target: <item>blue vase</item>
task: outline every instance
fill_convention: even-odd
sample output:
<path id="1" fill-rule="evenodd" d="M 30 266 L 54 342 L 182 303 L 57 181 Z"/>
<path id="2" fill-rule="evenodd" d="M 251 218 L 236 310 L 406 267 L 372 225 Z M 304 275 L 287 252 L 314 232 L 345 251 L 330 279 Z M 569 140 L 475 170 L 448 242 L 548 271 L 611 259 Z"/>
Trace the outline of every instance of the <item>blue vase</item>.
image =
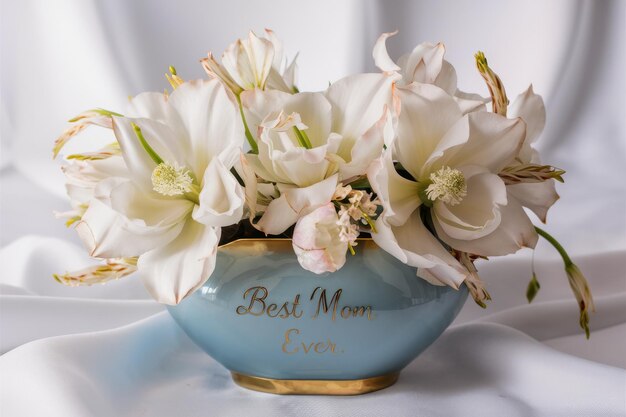
<path id="1" fill-rule="evenodd" d="M 416 276 L 415 268 L 407 266 L 382 250 L 371 239 L 359 239 L 355 257 L 349 255 L 346 264 L 337 272 L 318 275 L 305 270 L 299 265 L 289 239 L 245 239 L 219 247 L 215 271 L 201 288 L 178 305 L 169 307 L 169 312 L 191 339 L 216 360 L 231 371 L 234 381 L 245 387 L 261 391 L 284 394 L 320 394 L 351 395 L 374 391 L 392 385 L 397 379 L 399 372 L 433 342 L 455 318 L 467 298 L 467 289 L 463 285 L 459 291 L 449 287 L 435 286 Z"/>

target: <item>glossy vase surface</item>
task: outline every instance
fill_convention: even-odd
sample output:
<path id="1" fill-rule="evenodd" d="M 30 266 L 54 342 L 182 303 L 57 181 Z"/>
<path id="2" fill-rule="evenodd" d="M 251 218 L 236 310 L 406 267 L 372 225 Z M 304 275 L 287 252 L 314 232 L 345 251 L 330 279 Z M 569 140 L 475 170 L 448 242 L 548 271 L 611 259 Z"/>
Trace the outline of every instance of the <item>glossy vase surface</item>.
<path id="1" fill-rule="evenodd" d="M 359 239 L 355 256 L 348 255 L 347 263 L 337 272 L 318 275 L 305 270 L 299 265 L 289 239 L 252 239 L 236 241 L 219 248 L 215 271 L 205 285 L 178 305 L 169 307 L 169 312 L 194 342 L 232 372 L 233 378 L 238 384 L 255 390 L 285 394 L 359 394 L 383 388 L 394 383 L 400 371 L 436 339 L 456 317 L 467 297 L 465 285 L 458 290 L 448 287 L 435 286 L 416 276 L 415 268 L 407 266 L 379 248 L 369 239 Z"/>

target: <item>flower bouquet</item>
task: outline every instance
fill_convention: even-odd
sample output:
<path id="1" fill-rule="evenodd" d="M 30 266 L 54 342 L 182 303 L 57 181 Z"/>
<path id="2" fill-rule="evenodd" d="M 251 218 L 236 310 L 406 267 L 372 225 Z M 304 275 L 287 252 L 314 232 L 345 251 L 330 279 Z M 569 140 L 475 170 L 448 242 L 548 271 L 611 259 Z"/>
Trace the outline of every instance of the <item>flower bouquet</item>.
<path id="1" fill-rule="evenodd" d="M 72 210 L 62 214 L 100 264 L 81 271 L 56 275 L 58 282 L 73 286 L 108 282 L 138 271 L 148 292 L 159 302 L 174 306 L 169 310 L 190 336 L 230 370 L 240 384 L 269 392 L 360 393 L 392 384 L 399 370 L 431 343 L 455 317 L 468 292 L 482 308 L 490 298 L 475 265 L 477 260 L 511 254 L 524 247 L 533 248 L 542 236 L 563 256 L 566 274 L 580 308 L 580 325 L 589 336 L 588 313 L 594 304 L 585 278 L 554 237 L 530 222 L 529 211 L 544 223 L 548 209 L 558 199 L 554 181 L 563 181 L 563 170 L 542 163 L 534 144 L 545 124 L 544 101 L 529 87 L 510 104 L 503 84 L 480 51 L 475 56 L 477 69 L 486 83 L 489 97 L 459 91 L 454 67 L 444 59 L 444 45 L 423 43 L 395 62 L 388 55 L 385 43 L 394 33 L 384 33 L 374 45 L 373 58 L 381 72 L 351 75 L 330 84 L 324 92 L 300 92 L 295 84 L 296 62 L 288 62 L 274 33 L 268 29 L 262 37 L 252 33 L 227 47 L 219 62 L 210 52 L 201 62 L 209 79 L 184 81 L 172 66 L 166 76 L 173 91 L 142 93 L 130 99 L 124 113 L 97 108 L 77 115 L 54 145 L 55 157 L 70 139 L 92 125 L 112 130 L 112 144 L 91 152 L 66 155 L 65 173 Z M 401 335 L 384 333 L 404 320 L 402 315 L 419 307 L 421 316 Z M 256 353 L 241 346 L 256 345 L 273 369 L 243 363 Z M 370 346 L 380 337 L 388 339 L 387 352 L 353 349 L 355 341 Z M 375 356 L 403 358 L 396 362 L 369 368 L 364 363 L 381 361 Z M 373 323 L 379 319 L 381 335 L 361 327 L 355 319 Z M 526 295 L 531 302 L 540 285 L 533 273 Z M 412 333 L 420 334 L 398 352 L 392 350 Z M 310 363 L 300 357 L 281 368 L 286 358 L 318 354 Z M 228 339 L 234 332 L 238 336 L 219 347 L 213 339 Z M 262 331 L 255 340 L 245 338 L 258 327 Z M 300 339 L 317 331 L 319 337 L 311 342 Z M 335 340 L 349 334 L 342 347 Z M 292 370 L 304 363 L 303 372 Z"/>

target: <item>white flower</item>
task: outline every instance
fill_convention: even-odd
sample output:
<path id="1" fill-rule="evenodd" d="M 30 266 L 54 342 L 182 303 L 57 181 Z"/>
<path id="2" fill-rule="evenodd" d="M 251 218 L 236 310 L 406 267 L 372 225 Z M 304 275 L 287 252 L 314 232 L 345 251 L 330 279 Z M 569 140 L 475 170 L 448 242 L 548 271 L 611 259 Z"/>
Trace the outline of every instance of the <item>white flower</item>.
<path id="1" fill-rule="evenodd" d="M 234 94 L 239 95 L 243 90 L 264 89 L 274 89 L 289 92 L 294 92 L 295 72 L 296 68 L 295 59 L 288 66 L 283 55 L 282 44 L 271 30 L 266 30 L 266 38 L 260 38 L 251 31 L 246 39 L 240 39 L 228 46 L 222 56 L 221 65 L 216 61 L 211 53 L 202 62 L 205 69 L 210 76 L 220 79 Z"/>
<path id="2" fill-rule="evenodd" d="M 443 58 L 445 54 L 445 48 L 442 43 L 434 44 L 426 42 L 417 45 L 411 53 L 402 56 L 396 64 L 389 56 L 386 47 L 386 39 L 398 33 L 397 32 L 383 33 L 378 39 L 373 50 L 373 55 L 376 66 L 384 72 L 396 78 L 399 86 L 405 86 L 415 82 L 436 85 L 455 98 L 463 113 L 486 110 L 484 104 L 489 101 L 476 94 L 468 94 L 457 89 L 457 78 L 456 71 L 452 65 Z"/>
<path id="3" fill-rule="evenodd" d="M 372 236 L 378 244 L 401 259 L 425 269 L 420 275 L 454 286 L 458 285 L 467 274 L 465 269 L 440 246 L 422 223 L 422 205 L 429 207 L 426 221 L 431 221 L 438 237 L 455 250 L 486 256 L 511 253 L 523 246 L 534 246 L 537 236 L 521 205 L 516 201 L 507 199 L 506 186 L 497 174 L 514 159 L 522 145 L 526 134 L 525 123 L 520 119 L 511 120 L 488 112 L 475 112 L 464 115 L 452 97 L 436 86 L 416 83 L 398 91 L 402 107 L 398 122 L 397 138 L 381 160 L 373 166 L 368 175 L 373 188 L 385 205 L 385 211 L 377 223 L 378 233 Z M 429 267 L 422 260 L 428 256 L 435 257 L 434 265 Z M 403 176 L 395 169 L 394 160 L 404 169 Z M 416 257 L 412 261 L 407 252 Z"/>
<path id="4" fill-rule="evenodd" d="M 317 208 L 308 214 L 300 218 L 295 226 L 292 243 L 300 265 L 305 269 L 318 274 L 337 271 L 344 265 L 349 244 L 347 239 L 340 235 L 345 232 L 342 227 L 333 204 L 329 203 Z"/>
<path id="5" fill-rule="evenodd" d="M 342 79 L 330 86 L 326 93 L 300 93 L 291 95 L 277 91 L 245 91 L 241 97 L 251 131 L 257 133 L 258 154 L 246 154 L 244 168 L 250 170 L 242 176 L 246 182 L 247 192 L 252 196 L 257 195 L 258 187 L 257 182 L 274 184 L 280 195 L 268 204 L 263 215 L 255 226 L 267 234 L 280 234 L 309 211 L 332 200 L 340 181 L 364 175 L 370 163 L 379 156 L 383 147 L 385 130 L 389 114 L 388 108 L 393 103 L 392 88 L 393 81 L 386 76 L 375 74 L 363 74 Z"/>
<path id="6" fill-rule="evenodd" d="M 143 93 L 131 100 L 130 117 L 113 116 L 113 129 L 120 146 L 127 170 L 124 176 L 111 176 L 98 182 L 88 208 L 76 228 L 92 256 L 100 258 L 138 258 L 137 267 L 148 290 L 158 302 L 176 304 L 206 281 L 214 267 L 216 250 L 222 227 L 239 221 L 243 213 L 243 190 L 230 171 L 239 156 L 243 134 L 237 109 L 220 83 L 214 80 L 189 82 L 179 85 L 168 98 L 160 93 Z"/>

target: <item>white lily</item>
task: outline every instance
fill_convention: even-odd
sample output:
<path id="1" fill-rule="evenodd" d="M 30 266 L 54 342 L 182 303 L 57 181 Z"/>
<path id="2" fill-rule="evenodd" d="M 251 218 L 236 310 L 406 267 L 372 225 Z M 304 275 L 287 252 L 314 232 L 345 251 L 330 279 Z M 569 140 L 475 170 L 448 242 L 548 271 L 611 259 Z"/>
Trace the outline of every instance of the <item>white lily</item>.
<path id="1" fill-rule="evenodd" d="M 251 31 L 246 39 L 240 39 L 228 46 L 222 56 L 221 64 L 217 62 L 211 53 L 201 61 L 205 69 L 210 76 L 219 79 L 237 96 L 244 90 L 263 89 L 273 89 L 293 93 L 294 87 L 296 66 L 295 59 L 288 66 L 284 57 L 282 44 L 271 30 L 266 29 L 266 38 L 259 37 Z"/>
<path id="2" fill-rule="evenodd" d="M 441 248 L 434 247 L 434 238 L 422 223 L 422 215 L 428 216 L 424 221 L 431 222 L 439 238 L 455 250 L 484 256 L 511 253 L 523 246 L 534 246 L 537 236 L 521 205 L 515 201 L 508 201 L 505 184 L 497 174 L 517 155 L 525 137 L 525 123 L 520 119 L 511 120 L 493 113 L 477 112 L 463 115 L 455 100 L 441 89 L 432 85 L 415 83 L 398 91 L 402 107 L 398 122 L 397 137 L 393 146 L 369 172 L 370 182 L 385 206 L 385 211 L 377 223 L 379 233 L 372 236 L 379 245 L 401 259 L 412 262 L 435 281 L 455 286 L 461 282 L 466 273 L 454 274 L 453 271 L 466 271 Z M 434 255 L 442 262 L 430 267 L 422 263 L 426 254 Z M 404 173 L 400 175 L 393 164 L 397 160 Z M 420 213 L 422 204 L 430 208 L 427 213 Z M 422 256 L 411 261 L 407 253 Z"/>
<path id="3" fill-rule="evenodd" d="M 458 90 L 456 70 L 449 62 L 444 59 L 445 51 L 445 46 L 441 43 L 434 44 L 426 42 L 417 45 L 411 53 L 403 55 L 396 64 L 389 56 L 386 46 L 386 39 L 399 33 L 398 32 L 383 33 L 378 39 L 373 49 L 373 56 L 376 66 L 385 73 L 394 77 L 397 81 L 398 86 L 405 86 L 415 82 L 436 85 L 455 98 L 464 114 L 469 112 L 486 110 L 484 104 L 489 101 L 476 94 L 469 94 Z"/>
<path id="4" fill-rule="evenodd" d="M 143 93 L 132 99 L 129 113 L 135 117 L 113 117 L 113 128 L 128 170 L 128 177 L 109 177 L 99 182 L 94 191 L 94 196 L 76 229 L 92 256 L 100 258 L 129 258 L 138 257 L 137 266 L 146 287 L 158 302 L 176 304 L 206 281 L 214 267 L 216 250 L 222 227 L 240 221 L 243 211 L 243 190 L 230 171 L 239 156 L 243 135 L 237 109 L 224 88 L 217 80 L 188 82 L 179 85 L 168 98 L 160 93 Z"/>
<path id="5" fill-rule="evenodd" d="M 279 193 L 277 198 L 265 197 L 270 201 L 256 227 L 267 234 L 280 234 L 311 210 L 330 201 L 339 182 L 363 175 L 372 161 L 379 156 L 384 144 L 385 129 L 389 116 L 389 108 L 393 103 L 392 89 L 393 81 L 388 77 L 376 74 L 362 74 L 343 79 L 331 85 L 325 93 L 300 93 L 291 95 L 277 91 L 245 91 L 241 96 L 246 116 L 252 132 L 257 132 L 258 155 L 246 154 L 246 165 L 253 172 L 242 175 L 246 183 L 247 193 L 254 198 L 260 185 L 256 182 L 274 184 Z"/>

